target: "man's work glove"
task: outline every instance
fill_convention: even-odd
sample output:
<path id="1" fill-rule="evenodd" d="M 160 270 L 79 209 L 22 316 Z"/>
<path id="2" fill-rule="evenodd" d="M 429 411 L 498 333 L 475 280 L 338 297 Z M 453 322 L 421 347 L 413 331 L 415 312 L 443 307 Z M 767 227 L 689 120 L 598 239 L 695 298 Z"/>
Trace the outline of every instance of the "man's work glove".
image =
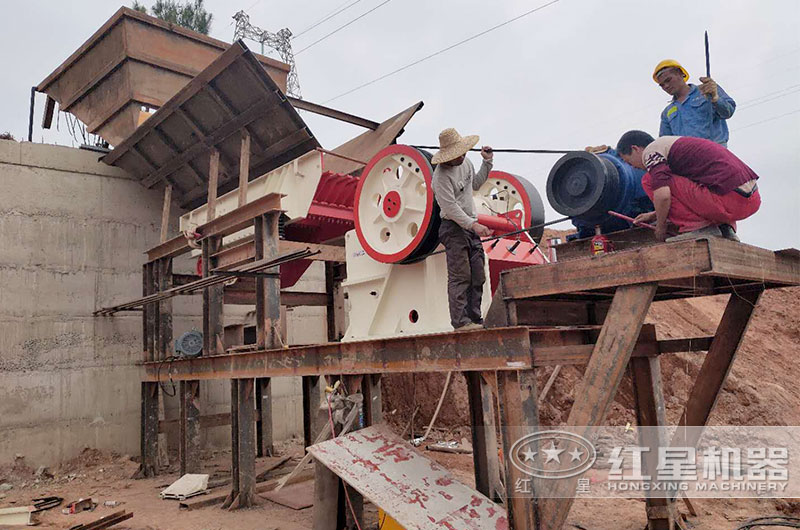
<path id="1" fill-rule="evenodd" d="M 607 145 L 599 145 L 597 146 L 589 146 L 585 147 L 585 151 L 589 153 L 596 154 L 605 153 L 611 148 Z"/>
<path id="2" fill-rule="evenodd" d="M 710 96 L 712 103 L 716 103 L 719 98 L 718 91 L 718 87 L 716 83 L 712 78 L 708 77 L 700 77 L 699 79 L 702 83 L 699 87 L 700 92 L 706 97 Z"/>

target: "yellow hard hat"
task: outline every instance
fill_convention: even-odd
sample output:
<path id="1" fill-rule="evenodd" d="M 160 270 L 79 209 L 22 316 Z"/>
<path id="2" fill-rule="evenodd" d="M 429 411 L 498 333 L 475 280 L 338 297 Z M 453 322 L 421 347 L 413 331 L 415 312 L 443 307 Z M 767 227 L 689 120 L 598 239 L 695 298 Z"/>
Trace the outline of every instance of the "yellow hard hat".
<path id="1" fill-rule="evenodd" d="M 655 68 L 652 75 L 654 82 L 659 83 L 657 75 L 662 69 L 672 67 L 678 68 L 682 72 L 684 81 L 689 81 L 689 74 L 685 69 L 680 63 L 673 59 L 665 59 L 658 63 Z"/>

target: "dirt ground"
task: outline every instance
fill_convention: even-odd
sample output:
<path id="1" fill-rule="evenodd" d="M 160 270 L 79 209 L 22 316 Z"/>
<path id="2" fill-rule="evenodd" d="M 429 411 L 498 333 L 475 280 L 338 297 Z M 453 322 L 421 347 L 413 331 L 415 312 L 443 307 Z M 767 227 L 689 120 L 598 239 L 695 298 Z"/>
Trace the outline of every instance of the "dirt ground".
<path id="1" fill-rule="evenodd" d="M 27 505 L 32 498 L 50 495 L 64 497 L 66 502 L 89 496 L 100 505 L 93 511 L 69 515 L 62 514 L 60 507 L 40 513 L 40 529 L 67 529 L 77 524 L 89 522 L 119 510 L 133 511 L 135 517 L 113 528 L 135 530 L 265 530 L 269 529 L 288 530 L 311 529 L 313 515 L 311 508 L 295 511 L 262 498 L 258 507 L 230 512 L 223 510 L 217 505 L 188 511 L 180 509 L 178 501 L 160 500 L 158 493 L 179 476 L 173 472 L 152 479 L 136 480 L 130 478 L 139 466 L 129 457 L 87 449 L 77 458 L 54 471 L 52 478 L 37 478 L 34 471 L 20 463 L 0 469 L 0 482 L 12 483 L 14 488 L 5 492 L 0 507 Z M 693 501 L 699 516 L 688 518 L 697 530 L 733 530 L 742 522 L 753 517 L 780 513 L 800 515 L 800 502 L 745 500 L 725 500 L 712 499 Z M 566 527 L 588 530 L 641 530 L 646 524 L 644 503 L 639 500 L 578 500 L 572 511 Z M 471 455 L 457 455 L 426 451 L 427 455 L 452 470 L 456 478 L 469 485 L 473 485 Z M 227 476 L 229 454 L 221 452 L 204 461 L 204 469 L 210 473 L 212 482 Z M 279 454 L 290 455 L 297 461 L 301 453 L 300 444 L 285 443 L 278 447 Z M 377 530 L 377 515 L 374 507 L 367 504 L 364 530 Z M 210 491 L 209 496 L 227 493 L 226 485 Z M 102 505 L 106 501 L 117 501 L 123 504 L 113 508 Z M 285 472 L 294 466 L 291 462 L 280 468 Z M 313 489 L 313 482 L 309 481 L 306 486 Z M 679 507 L 686 513 L 685 505 Z"/>
<path id="2" fill-rule="evenodd" d="M 179 477 L 174 470 L 155 479 L 139 480 L 130 479 L 139 466 L 130 456 L 109 454 L 87 449 L 80 456 L 53 471 L 51 478 L 25 466 L 24 458 L 12 463 L 0 463 L 0 484 L 12 484 L 12 489 L 0 492 L 0 507 L 27 505 L 32 498 L 53 495 L 64 497 L 66 502 L 89 496 L 100 505 L 92 512 L 64 516 L 59 507 L 40 514 L 41 528 L 66 529 L 123 509 L 134 512 L 134 518 L 113 528 L 178 530 L 257 529 L 295 530 L 311 528 L 312 508 L 296 511 L 262 499 L 258 507 L 234 512 L 222 511 L 218 505 L 190 511 L 180 510 L 176 501 L 161 500 L 157 493 Z M 800 388 L 797 384 L 797 360 L 800 354 L 800 288 L 767 290 L 758 306 L 737 359 L 709 423 L 721 425 L 800 425 Z M 439 374 L 430 376 L 412 375 L 384 379 L 384 415 L 397 432 L 410 431 L 420 435 L 433 413 L 445 378 Z M 660 338 L 708 335 L 714 331 L 727 301 L 726 296 L 655 303 L 647 319 L 655 324 Z M 734 530 L 742 522 L 753 517 L 777 514 L 800 516 L 800 500 L 700 499 L 693 501 L 699 515 L 689 519 L 697 530 Z M 566 528 L 640 530 L 646 525 L 644 503 L 639 500 L 577 500 Z M 702 361 L 702 355 L 688 353 L 662 356 L 663 381 L 669 422 L 676 422 Z M 437 440 L 457 440 L 469 436 L 464 378 L 455 376 L 432 437 Z M 575 367 L 564 367 L 541 410 L 543 422 L 553 425 L 563 421 L 575 397 L 574 393 L 581 371 Z M 625 377 L 607 422 L 615 426 L 634 421 L 630 380 Z M 428 452 L 429 456 L 451 469 L 458 479 L 472 486 L 472 456 Z M 229 457 L 224 451 L 207 455 L 204 465 L 213 482 L 228 477 Z M 278 454 L 292 456 L 296 463 L 303 451 L 298 442 L 278 445 Z M 367 529 L 377 529 L 375 507 L 367 506 Z M 124 503 L 110 509 L 102 504 L 109 499 Z M 211 495 L 226 493 L 226 485 L 212 490 Z M 291 461 L 274 473 L 287 472 L 292 466 Z M 540 383 L 550 374 L 543 370 Z"/>

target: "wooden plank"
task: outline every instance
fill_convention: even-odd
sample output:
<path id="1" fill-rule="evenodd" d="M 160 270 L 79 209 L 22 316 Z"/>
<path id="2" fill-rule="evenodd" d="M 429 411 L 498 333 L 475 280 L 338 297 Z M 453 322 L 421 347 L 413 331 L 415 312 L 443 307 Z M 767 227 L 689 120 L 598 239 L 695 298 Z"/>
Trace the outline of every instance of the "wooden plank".
<path id="1" fill-rule="evenodd" d="M 704 273 L 710 275 L 719 275 L 736 279 L 746 279 L 769 283 L 776 283 L 786 285 L 800 285 L 800 256 L 787 252 L 777 253 L 773 251 L 749 245 L 720 238 L 711 238 L 708 242 L 712 266 L 712 270 Z"/>
<path id="2" fill-rule="evenodd" d="M 472 437 L 474 471 L 476 488 L 481 493 L 495 501 L 499 501 L 500 474 L 497 456 L 497 436 L 494 409 L 494 398 L 491 389 L 480 372 L 465 372 Z"/>
<path id="3" fill-rule="evenodd" d="M 642 474 L 656 478 L 660 448 L 668 446 L 665 432 L 654 427 L 666 427 L 666 410 L 663 396 L 660 363 L 657 357 L 648 358 L 631 358 L 630 363 L 634 401 L 637 421 L 639 428 L 639 445 L 650 449 L 644 456 Z M 674 500 L 658 496 L 652 497 L 648 495 L 646 499 L 646 508 L 648 520 L 647 530 L 676 530 L 677 511 Z"/>
<path id="4" fill-rule="evenodd" d="M 656 245 L 662 243 L 654 238 L 652 229 L 646 228 L 630 228 L 625 230 L 605 234 L 612 242 L 616 251 L 628 250 L 630 249 Z M 580 259 L 592 254 L 591 249 L 591 238 L 584 238 L 566 242 L 553 246 L 558 262 L 562 262 L 574 259 Z"/>
<path id="5" fill-rule="evenodd" d="M 244 205 L 247 201 L 248 182 L 250 162 L 250 148 L 251 138 L 249 133 L 245 131 L 242 131 L 241 149 L 239 167 L 238 205 L 240 207 Z"/>
<path id="6" fill-rule="evenodd" d="M 506 300 L 510 300 L 622 286 L 692 277 L 712 270 L 708 240 L 690 240 L 625 251 L 594 256 L 568 261 L 535 266 L 535 273 L 528 267 L 505 271 L 501 274 L 504 287 L 503 295 Z"/>
<path id="7" fill-rule="evenodd" d="M 380 127 L 379 123 L 335 109 L 323 106 L 309 101 L 286 96 L 290 103 L 296 108 L 356 125 L 372 130 L 376 130 Z"/>
<path id="8" fill-rule="evenodd" d="M 216 206 L 218 185 L 220 153 L 218 149 L 212 149 L 210 153 L 209 172 L 209 177 L 207 195 L 207 222 L 212 222 L 216 217 Z"/>
<path id="9" fill-rule="evenodd" d="M 592 426 L 602 425 L 624 374 L 646 315 L 657 289 L 656 282 L 618 287 L 601 332 L 583 376 L 574 395 L 582 397 L 574 402 L 567 421 L 567 425 L 582 428 L 571 430 L 576 434 L 589 438 Z M 562 528 L 574 500 L 574 494 L 579 475 L 558 480 L 541 481 L 541 487 L 549 490 L 539 501 L 543 528 L 553 529 Z"/>
<path id="10" fill-rule="evenodd" d="M 168 239 L 169 224 L 172 195 L 172 185 L 166 185 L 164 192 L 160 233 L 160 242 L 165 243 Z"/>
<path id="11" fill-rule="evenodd" d="M 517 317 L 520 324 L 526 324 L 542 326 L 547 325 L 557 326 L 590 324 L 590 307 L 593 303 L 581 301 L 560 301 L 538 300 L 518 300 L 517 305 Z"/>
<path id="12" fill-rule="evenodd" d="M 761 295 L 761 291 L 745 293 L 741 295 L 731 295 L 705 359 L 688 399 L 683 413 L 678 425 L 690 427 L 702 426 L 706 425 L 726 380 L 749 325 L 750 319 Z M 681 439 L 686 447 L 688 438 L 691 445 L 691 437 L 680 429 L 675 434 L 674 440 Z M 694 438 L 699 436 L 699 429 L 689 429 Z"/>
<path id="13" fill-rule="evenodd" d="M 540 517 L 538 506 L 533 499 L 522 495 L 516 489 L 516 485 L 528 480 L 532 478 L 512 463 L 511 447 L 519 440 L 536 432 L 539 424 L 538 415 L 536 381 L 535 375 L 532 370 L 498 372 L 497 378 L 501 420 L 500 422 L 503 446 L 503 460 L 505 467 L 506 505 L 508 510 L 509 528 L 517 530 L 533 530 L 539 528 L 538 524 Z M 533 485 L 534 496 L 536 490 Z"/>

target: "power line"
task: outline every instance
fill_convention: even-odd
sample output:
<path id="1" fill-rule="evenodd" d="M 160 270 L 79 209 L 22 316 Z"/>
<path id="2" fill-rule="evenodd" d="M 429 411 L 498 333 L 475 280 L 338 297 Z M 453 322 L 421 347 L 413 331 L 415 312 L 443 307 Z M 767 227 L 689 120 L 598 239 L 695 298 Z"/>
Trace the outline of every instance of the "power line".
<path id="1" fill-rule="evenodd" d="M 796 109 L 791 111 L 756 122 L 740 127 L 732 130 L 736 131 L 759 125 L 771 121 L 779 119 L 792 114 L 800 113 L 800 109 Z"/>
<path id="2" fill-rule="evenodd" d="M 392 0 L 385 0 L 375 7 L 362 14 L 336 29 L 310 44 L 304 48 L 298 51 L 295 55 L 297 55 L 319 43 L 362 18 L 376 10 Z"/>
<path id="3" fill-rule="evenodd" d="M 328 103 L 387 78 L 432 58 L 459 46 L 482 36 L 522 18 L 558 2 L 560 0 L 553 0 L 549 2 L 515 17 L 483 31 L 415 61 L 370 81 L 362 84 L 325 101 L 324 103 Z"/>
<path id="4" fill-rule="evenodd" d="M 744 102 L 741 106 L 737 107 L 737 110 L 741 110 L 749 108 L 787 96 L 800 91 L 800 84 L 796 84 L 785 88 L 781 90 L 760 96 Z"/>
<path id="5" fill-rule="evenodd" d="M 362 0 L 355 0 L 355 1 L 348 3 L 346 1 L 344 7 L 341 5 L 332 12 L 327 15 L 299 33 L 292 37 L 293 40 L 306 33 L 348 9 L 354 5 L 360 2 Z"/>

